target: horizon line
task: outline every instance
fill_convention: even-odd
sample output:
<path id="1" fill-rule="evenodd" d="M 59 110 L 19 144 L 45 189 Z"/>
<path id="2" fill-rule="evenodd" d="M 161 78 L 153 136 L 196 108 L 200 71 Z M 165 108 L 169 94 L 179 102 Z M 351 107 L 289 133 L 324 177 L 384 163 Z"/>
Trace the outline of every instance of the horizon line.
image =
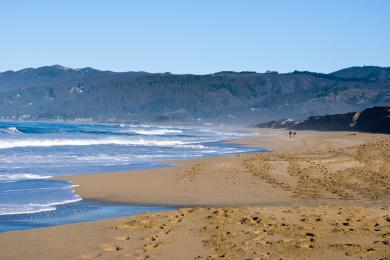
<path id="1" fill-rule="evenodd" d="M 124 73 L 128 73 L 132 72 L 136 73 L 159 74 L 185 75 L 211 75 L 221 73 L 245 73 L 268 74 L 290 74 L 296 72 L 305 72 L 321 74 L 331 74 L 338 71 L 345 69 L 354 68 L 358 68 L 371 67 L 385 69 L 390 69 L 390 66 L 365 65 L 356 65 L 348 67 L 341 68 L 331 72 L 326 73 L 306 70 L 299 70 L 297 69 L 292 71 L 286 72 L 280 72 L 276 70 L 266 70 L 265 72 L 261 72 L 253 70 L 243 70 L 239 71 L 229 70 L 223 70 L 214 72 L 198 74 L 192 73 L 175 73 L 167 71 L 163 72 L 151 72 L 140 70 L 133 70 L 119 71 L 100 69 L 88 66 L 79 68 L 65 66 L 58 64 L 51 65 L 46 65 L 35 67 L 28 67 L 16 70 L 10 69 L 11 70 L 0 71 L 0 73 L 12 72 L 17 73 L 26 70 L 34 70 L 47 67 L 56 67 L 65 70 L 76 70 L 74 71 L 80 70 L 91 69 L 103 72 Z"/>

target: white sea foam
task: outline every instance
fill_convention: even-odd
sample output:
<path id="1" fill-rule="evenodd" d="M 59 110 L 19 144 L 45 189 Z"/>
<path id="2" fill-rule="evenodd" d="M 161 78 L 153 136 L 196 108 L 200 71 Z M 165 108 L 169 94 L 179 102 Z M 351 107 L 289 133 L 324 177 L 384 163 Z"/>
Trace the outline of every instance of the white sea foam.
<path id="1" fill-rule="evenodd" d="M 132 132 L 143 135 L 160 135 L 171 134 L 175 134 L 182 133 L 182 131 L 181 130 L 167 129 L 156 129 L 154 130 L 131 130 Z"/>
<path id="2" fill-rule="evenodd" d="M 154 154 L 146 155 L 142 154 L 132 155 L 134 154 L 128 155 L 129 154 L 123 155 L 107 155 L 102 155 L 82 156 L 74 157 L 73 161 L 86 162 L 113 162 L 114 164 L 123 162 L 126 163 L 133 162 L 137 162 L 150 161 L 154 159 L 159 158 L 166 156 L 167 155 L 159 154 Z"/>
<path id="3" fill-rule="evenodd" d="M 211 129 L 200 129 L 197 131 L 201 132 L 214 134 L 219 136 L 224 139 L 227 138 L 246 137 L 254 136 L 258 135 L 257 133 L 249 132 L 241 132 L 239 131 L 233 132 Z"/>
<path id="4" fill-rule="evenodd" d="M 77 202 L 82 200 L 78 195 L 76 199 L 74 199 L 66 200 L 58 202 L 54 202 L 45 204 L 30 204 L 24 205 L 4 204 L 0 204 L 0 215 L 8 215 L 25 214 L 29 214 L 43 212 L 52 211 L 57 210 L 55 206 Z"/>
<path id="5" fill-rule="evenodd" d="M 57 208 L 55 207 L 45 207 L 26 205 L 4 205 L 0 204 L 0 215 L 8 215 L 27 214 L 38 213 L 40 212 L 53 211 Z"/>
<path id="6" fill-rule="evenodd" d="M 6 139 L 0 140 L 0 149 L 6 149 L 24 147 L 39 147 L 62 146 L 77 146 L 100 145 L 126 145 L 149 146 L 176 147 L 186 147 L 186 145 L 192 145 L 197 143 L 191 142 L 186 142 L 178 140 L 163 140 L 143 139 L 143 138 L 135 140 L 133 139 L 106 138 L 104 139 L 26 139 L 22 140 L 10 139 Z"/>
<path id="7" fill-rule="evenodd" d="M 72 203 L 77 202 L 82 200 L 82 198 L 81 198 L 77 195 L 75 196 L 78 198 L 66 200 L 58 202 L 54 202 L 45 204 L 28 204 L 31 206 L 48 207 L 57 206 L 59 205 Z"/>
<path id="8" fill-rule="evenodd" d="M 18 134 L 23 133 L 16 128 L 18 127 L 7 127 L 9 128 L 4 128 L 0 129 L 0 133 L 9 134 Z"/>
<path id="9" fill-rule="evenodd" d="M 32 174 L 8 174 L 0 173 L 0 182 L 12 182 L 22 180 L 27 180 L 42 179 L 46 179 L 51 177 L 53 176 L 47 176 Z"/>

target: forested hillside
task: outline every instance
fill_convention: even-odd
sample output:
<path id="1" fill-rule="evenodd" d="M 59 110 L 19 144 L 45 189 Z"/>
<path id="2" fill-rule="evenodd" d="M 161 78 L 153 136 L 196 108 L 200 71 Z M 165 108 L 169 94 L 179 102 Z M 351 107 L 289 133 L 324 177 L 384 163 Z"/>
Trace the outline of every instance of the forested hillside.
<path id="1" fill-rule="evenodd" d="M 243 72 L 222 72 L 205 75 L 178 75 L 167 73 L 126 72 L 120 73 L 108 71 L 100 71 L 92 68 L 72 69 L 56 65 L 34 69 L 30 68 L 18 71 L 9 71 L 0 73 L 0 119 L 50 120 L 73 120 L 78 119 L 99 121 L 150 122 L 200 122 L 250 123 L 283 118 L 304 118 L 310 115 L 330 114 L 361 110 L 370 106 L 390 104 L 390 68 L 370 67 L 352 67 L 329 74 L 324 74 L 309 72 L 297 72 L 282 74 L 274 72 L 265 73 Z"/>

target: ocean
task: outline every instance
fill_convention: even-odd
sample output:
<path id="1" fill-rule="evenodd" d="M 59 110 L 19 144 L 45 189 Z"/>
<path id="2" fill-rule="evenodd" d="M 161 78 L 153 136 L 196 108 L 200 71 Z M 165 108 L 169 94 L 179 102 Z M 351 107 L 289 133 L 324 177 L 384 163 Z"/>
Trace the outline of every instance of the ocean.
<path id="1" fill-rule="evenodd" d="M 119 124 L 61 123 L 53 122 L 8 122 L 0 122 L 0 232 L 5 231 L 87 221 L 134 214 L 146 211 L 152 211 L 168 209 L 164 207 L 147 207 L 85 201 L 74 192 L 74 184 L 69 181 L 53 180 L 49 177 L 102 172 L 110 172 L 158 167 L 171 167 L 166 164 L 160 164 L 160 161 L 196 158 L 217 155 L 261 151 L 262 149 L 250 148 L 226 143 L 227 140 L 253 135 L 253 133 L 240 131 L 234 131 L 206 128 Z"/>

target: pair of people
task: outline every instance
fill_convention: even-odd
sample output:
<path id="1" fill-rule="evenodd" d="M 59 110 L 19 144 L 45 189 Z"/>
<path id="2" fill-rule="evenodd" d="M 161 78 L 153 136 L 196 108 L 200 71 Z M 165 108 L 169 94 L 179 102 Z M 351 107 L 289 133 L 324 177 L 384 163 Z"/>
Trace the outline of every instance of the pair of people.
<path id="1" fill-rule="evenodd" d="M 289 131 L 289 137 L 292 138 L 290 137 L 295 137 L 296 136 L 296 132 L 295 131 L 293 132 L 294 131 Z"/>

